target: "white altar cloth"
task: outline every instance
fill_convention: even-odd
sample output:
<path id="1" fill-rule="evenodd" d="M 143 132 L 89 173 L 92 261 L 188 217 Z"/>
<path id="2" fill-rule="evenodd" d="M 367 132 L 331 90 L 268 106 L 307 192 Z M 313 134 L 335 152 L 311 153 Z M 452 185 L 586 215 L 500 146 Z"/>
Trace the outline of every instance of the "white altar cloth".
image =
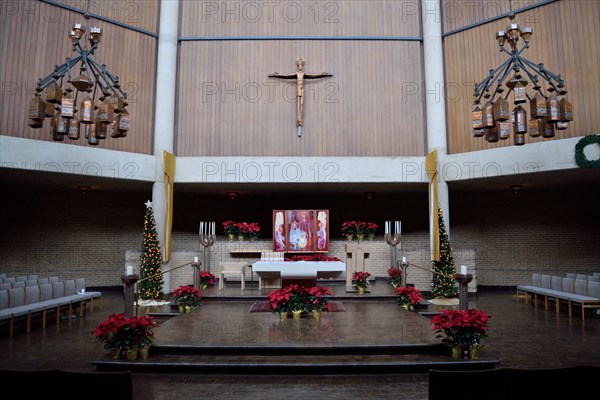
<path id="1" fill-rule="evenodd" d="M 282 279 L 311 279 L 335 277 L 346 270 L 345 262 L 337 261 L 320 261 L 316 262 L 308 261 L 258 261 L 252 264 L 252 270 L 261 278 L 271 277 L 275 274 Z"/>

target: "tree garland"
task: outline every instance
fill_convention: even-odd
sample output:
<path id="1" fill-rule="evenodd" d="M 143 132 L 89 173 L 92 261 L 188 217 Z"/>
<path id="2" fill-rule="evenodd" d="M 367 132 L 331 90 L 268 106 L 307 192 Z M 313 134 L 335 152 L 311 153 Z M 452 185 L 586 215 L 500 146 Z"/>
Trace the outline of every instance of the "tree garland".
<path id="1" fill-rule="evenodd" d="M 600 159 L 594 160 L 588 160 L 584 152 L 584 148 L 589 145 L 595 143 L 600 145 L 600 134 L 594 134 L 585 136 L 576 143 L 575 150 L 575 159 L 576 163 L 579 167 L 586 168 L 600 168 Z"/>

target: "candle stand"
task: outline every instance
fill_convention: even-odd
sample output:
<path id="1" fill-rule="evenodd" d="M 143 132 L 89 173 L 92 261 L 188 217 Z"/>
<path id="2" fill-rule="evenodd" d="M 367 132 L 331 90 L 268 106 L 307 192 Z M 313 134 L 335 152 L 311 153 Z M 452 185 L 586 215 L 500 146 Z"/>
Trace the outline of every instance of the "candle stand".
<path id="1" fill-rule="evenodd" d="M 215 222 L 200 222 L 199 239 L 200 243 L 203 247 L 203 263 L 205 271 L 210 272 L 210 259 L 209 248 L 214 245 L 216 240 L 215 229 Z M 196 277 L 194 281 L 196 283 Z"/>
<path id="2" fill-rule="evenodd" d="M 386 243 L 390 246 L 390 266 L 397 266 L 397 252 L 396 247 L 401 241 L 400 225 L 400 221 L 396 221 L 392 226 L 391 221 L 386 221 L 385 224 L 385 235 L 384 235 Z M 396 233 L 391 233 L 394 231 Z"/>
<path id="3" fill-rule="evenodd" d="M 124 313 L 127 318 L 133 317 L 134 313 L 134 288 L 135 284 L 139 279 L 139 275 L 121 275 L 121 281 L 125 284 L 124 293 Z"/>
<path id="4" fill-rule="evenodd" d="M 456 273 L 458 274 L 454 274 L 454 278 L 459 284 L 459 309 L 467 311 L 469 309 L 468 302 L 468 285 L 473 279 L 473 274 L 462 274 Z"/>

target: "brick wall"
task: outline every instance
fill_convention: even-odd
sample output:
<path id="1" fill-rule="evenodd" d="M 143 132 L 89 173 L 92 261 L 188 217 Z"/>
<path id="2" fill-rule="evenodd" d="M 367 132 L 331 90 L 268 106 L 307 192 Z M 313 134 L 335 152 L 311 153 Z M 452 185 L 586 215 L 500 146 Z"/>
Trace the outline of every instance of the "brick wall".
<path id="1" fill-rule="evenodd" d="M 474 284 L 490 286 L 512 286 L 529 281 L 532 271 L 560 274 L 568 272 L 589 273 L 600 270 L 600 226 L 597 215 L 598 196 L 585 191 L 562 190 L 546 192 L 522 192 L 517 198 L 510 193 L 451 193 L 450 241 L 456 266 L 466 265 L 476 278 Z M 3 223 L 0 232 L 0 271 L 11 276 L 34 273 L 42 277 L 55 275 L 62 279 L 85 276 L 89 287 L 121 286 L 120 277 L 128 264 L 137 266 L 143 235 L 144 203 L 150 194 L 89 193 L 85 199 L 74 190 L 54 193 L 27 191 L 9 191 L 10 195 L 3 196 L 0 211 Z M 191 207 L 177 197 L 175 204 L 176 217 L 174 221 L 172 267 L 192 261 L 194 256 L 203 257 L 197 234 L 197 221 L 210 218 L 220 223 L 230 217 L 225 203 L 208 217 L 199 214 L 199 207 Z M 398 257 L 405 255 L 413 265 L 429 268 L 429 243 L 426 215 L 403 216 L 403 209 L 419 209 L 416 198 L 394 206 L 403 222 L 403 244 L 397 250 Z M 269 236 L 257 242 L 229 242 L 221 235 L 210 251 L 211 271 L 216 274 L 219 261 L 234 259 L 230 251 L 246 247 L 270 249 L 271 243 Z M 371 244 L 372 250 L 367 261 L 367 270 L 380 278 L 386 278 L 389 266 L 390 249 L 380 234 Z M 421 290 L 430 290 L 430 273 L 410 266 L 407 280 Z M 345 244 L 336 229 L 338 223 L 332 223 L 330 235 L 330 255 L 345 259 Z M 361 207 L 357 218 L 382 223 L 389 218 L 387 209 Z M 191 282 L 191 269 L 185 267 L 171 274 L 171 287 Z M 272 208 L 260 210 L 258 202 L 250 207 L 254 215 L 265 213 L 269 222 Z M 234 256 L 238 260 L 255 261 L 259 254 Z M 341 211 L 329 206 L 331 214 L 346 212 L 351 217 L 350 211 Z M 327 204 L 336 204 L 336 199 L 325 199 Z"/>

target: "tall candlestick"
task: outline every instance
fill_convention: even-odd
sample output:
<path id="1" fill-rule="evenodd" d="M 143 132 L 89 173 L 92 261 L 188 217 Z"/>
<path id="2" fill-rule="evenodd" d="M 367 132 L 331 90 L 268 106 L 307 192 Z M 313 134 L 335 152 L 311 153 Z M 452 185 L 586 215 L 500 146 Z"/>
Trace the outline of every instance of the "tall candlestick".
<path id="1" fill-rule="evenodd" d="M 460 270 L 460 274 L 463 275 L 467 275 L 467 266 L 463 265 L 461 265 Z"/>
<path id="2" fill-rule="evenodd" d="M 194 262 L 198 262 L 198 258 L 196 255 L 194 258 Z"/>
<path id="3" fill-rule="evenodd" d="M 217 223 L 213 222 L 212 225 L 212 235 L 215 235 L 216 231 L 215 224 Z"/>
<path id="4" fill-rule="evenodd" d="M 199 235 L 202 235 L 203 231 L 202 233 L 203 229 L 203 222 L 200 222 L 199 227 Z"/>
<path id="5" fill-rule="evenodd" d="M 385 225 L 384 223 L 385 229 L 385 234 L 389 234 L 389 230 L 388 221 L 385 221 Z"/>
<path id="6" fill-rule="evenodd" d="M 395 221 L 395 234 L 399 234 L 401 232 L 399 232 L 400 230 L 399 225 L 399 221 Z"/>
<path id="7" fill-rule="evenodd" d="M 134 275 L 133 274 L 133 266 L 129 265 L 127 266 L 126 267 L 126 276 Z"/>
<path id="8" fill-rule="evenodd" d="M 406 263 L 407 259 L 404 255 L 402 258 L 402 263 Z"/>

